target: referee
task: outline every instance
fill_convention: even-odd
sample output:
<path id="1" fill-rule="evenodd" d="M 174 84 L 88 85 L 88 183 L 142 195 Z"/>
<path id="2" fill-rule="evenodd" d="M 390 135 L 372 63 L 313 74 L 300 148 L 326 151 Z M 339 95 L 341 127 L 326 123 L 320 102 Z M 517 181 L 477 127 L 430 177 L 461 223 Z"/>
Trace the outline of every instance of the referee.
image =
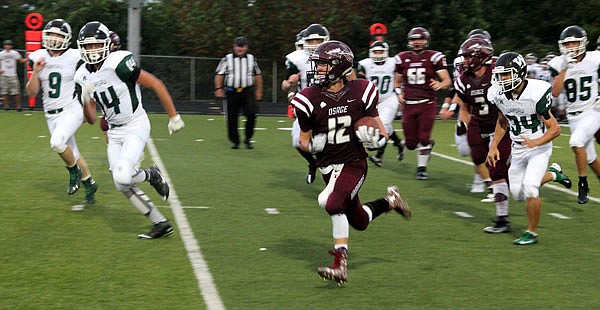
<path id="1" fill-rule="evenodd" d="M 227 105 L 226 107 L 228 134 L 229 139 L 232 144 L 231 149 L 239 149 L 240 140 L 238 129 L 238 120 L 240 108 L 242 108 L 246 117 L 245 136 L 244 143 L 248 149 L 252 149 L 253 145 L 251 139 L 254 133 L 254 129 L 259 108 L 257 101 L 262 100 L 263 82 L 261 72 L 253 55 L 247 53 L 248 47 L 248 42 L 246 38 L 242 37 L 236 37 L 233 43 L 233 53 L 228 54 L 222 58 L 217 68 L 214 81 L 215 85 L 215 96 L 218 98 L 226 98 Z"/>

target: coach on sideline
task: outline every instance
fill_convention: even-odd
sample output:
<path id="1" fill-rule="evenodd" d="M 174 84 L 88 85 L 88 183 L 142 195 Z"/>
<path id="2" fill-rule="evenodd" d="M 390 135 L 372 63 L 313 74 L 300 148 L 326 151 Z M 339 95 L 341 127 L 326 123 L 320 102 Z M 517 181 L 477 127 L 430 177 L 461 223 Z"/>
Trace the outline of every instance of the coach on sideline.
<path id="1" fill-rule="evenodd" d="M 263 88 L 263 83 L 261 71 L 253 55 L 247 53 L 248 47 L 248 42 L 246 38 L 242 37 L 236 37 L 233 43 L 233 53 L 228 54 L 222 58 L 217 68 L 214 81 L 215 85 L 215 96 L 218 98 L 226 98 L 227 103 L 226 107 L 228 134 L 229 139 L 232 144 L 231 149 L 239 149 L 240 138 L 238 131 L 238 120 L 240 108 L 243 108 L 244 115 L 246 116 L 245 137 L 244 143 L 248 149 L 252 149 L 253 145 L 251 139 L 254 133 L 254 129 L 259 108 L 257 101 L 262 100 Z"/>

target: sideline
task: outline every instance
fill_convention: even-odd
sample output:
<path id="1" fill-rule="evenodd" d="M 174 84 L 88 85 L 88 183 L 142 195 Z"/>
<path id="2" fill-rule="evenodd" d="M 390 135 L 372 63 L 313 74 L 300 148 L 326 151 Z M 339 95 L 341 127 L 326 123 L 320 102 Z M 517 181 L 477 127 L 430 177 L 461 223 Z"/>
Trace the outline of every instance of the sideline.
<path id="1" fill-rule="evenodd" d="M 179 231 L 182 240 L 195 275 L 198 282 L 198 286 L 205 302 L 208 310 L 219 310 L 225 308 L 215 285 L 207 264 L 203 257 L 200 247 L 196 239 L 190 226 L 180 201 L 171 181 L 168 173 L 160 157 L 152 138 L 147 141 L 147 146 L 151 156 L 152 161 L 158 166 L 164 179 L 170 186 L 170 193 L 168 201 L 170 206 L 176 223 L 176 227 Z"/>

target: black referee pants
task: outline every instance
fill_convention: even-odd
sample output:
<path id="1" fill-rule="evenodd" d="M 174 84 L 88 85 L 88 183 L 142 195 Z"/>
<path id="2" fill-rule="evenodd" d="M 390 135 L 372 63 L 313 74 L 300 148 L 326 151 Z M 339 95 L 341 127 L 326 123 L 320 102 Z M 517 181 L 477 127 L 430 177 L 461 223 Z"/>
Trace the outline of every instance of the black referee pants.
<path id="1" fill-rule="evenodd" d="M 245 135 L 245 142 L 249 142 L 253 135 L 256 122 L 256 116 L 259 111 L 258 104 L 255 99 L 254 90 L 254 86 L 245 88 L 240 92 L 236 92 L 236 89 L 232 88 L 227 88 L 226 96 L 227 100 L 227 118 L 228 136 L 231 143 L 237 145 L 240 143 L 240 139 L 238 131 L 238 121 L 240 110 L 241 108 L 246 118 Z"/>

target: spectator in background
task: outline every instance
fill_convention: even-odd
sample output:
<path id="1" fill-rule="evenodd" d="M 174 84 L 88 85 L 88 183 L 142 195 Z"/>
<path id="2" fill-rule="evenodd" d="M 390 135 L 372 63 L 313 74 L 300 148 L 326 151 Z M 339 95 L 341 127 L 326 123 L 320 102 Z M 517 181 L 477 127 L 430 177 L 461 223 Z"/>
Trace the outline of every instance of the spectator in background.
<path id="1" fill-rule="evenodd" d="M 9 109 L 9 95 L 15 97 L 15 103 L 17 111 L 22 112 L 21 103 L 20 84 L 17 73 L 17 67 L 16 62 L 26 63 L 27 59 L 23 58 L 20 53 L 14 50 L 13 49 L 14 44 L 12 40 L 5 40 L 3 43 L 3 49 L 0 53 L 0 94 L 2 98 L 5 111 Z"/>
<path id="2" fill-rule="evenodd" d="M 248 42 L 246 38 L 242 37 L 236 37 L 233 42 L 233 53 L 228 54 L 222 58 L 216 70 L 216 74 L 214 79 L 215 87 L 215 96 L 218 98 L 226 98 L 227 104 L 226 109 L 227 119 L 228 135 L 232 149 L 238 149 L 240 141 L 238 130 L 238 120 L 240 108 L 242 109 L 246 117 L 245 136 L 244 143 L 248 149 L 252 149 L 253 145 L 251 139 L 254 133 L 254 129 L 259 108 L 257 101 L 262 100 L 263 94 L 263 83 L 261 71 L 255 59 L 254 55 L 247 53 L 248 49 Z"/>

